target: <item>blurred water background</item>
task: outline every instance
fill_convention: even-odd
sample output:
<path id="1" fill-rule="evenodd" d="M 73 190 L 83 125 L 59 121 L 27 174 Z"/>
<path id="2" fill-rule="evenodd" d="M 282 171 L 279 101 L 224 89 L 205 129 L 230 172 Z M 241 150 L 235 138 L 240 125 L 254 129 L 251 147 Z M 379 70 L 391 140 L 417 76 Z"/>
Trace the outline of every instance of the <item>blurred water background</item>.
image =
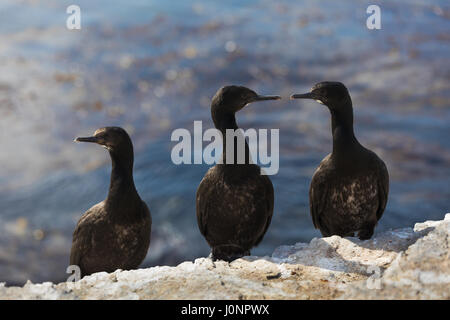
<path id="1" fill-rule="evenodd" d="M 375 232 L 409 226 L 428 219 L 440 219 L 449 211 L 450 189 L 450 46 L 450 6 L 448 0 L 356 1 L 311 0 L 189 1 L 138 0 L 118 1 L 2 0 L 0 7 L 0 280 L 10 285 L 23 284 L 28 278 L 35 282 L 65 280 L 73 228 L 83 212 L 105 198 L 109 184 L 110 162 L 107 152 L 98 146 L 72 143 L 73 137 L 91 134 L 97 128 L 108 125 L 121 125 L 129 131 L 135 144 L 135 181 L 140 194 L 150 207 L 153 217 L 152 244 L 143 266 L 170 265 L 209 254 L 209 249 L 198 230 L 195 215 L 195 191 L 208 165 L 174 165 L 171 161 L 171 132 L 177 128 L 193 129 L 193 120 L 203 120 L 204 129 L 212 127 L 209 107 L 211 98 L 219 87 L 228 84 L 243 84 L 262 94 L 280 94 L 286 97 L 295 92 L 306 92 L 316 81 L 339 80 L 347 85 L 354 101 L 355 131 L 361 143 L 377 152 L 385 161 L 390 171 L 391 187 L 387 209 Z M 280 171 L 272 179 L 275 190 L 275 209 L 272 223 L 261 245 L 251 253 L 268 256 L 279 245 L 307 241 L 320 234 L 314 229 L 309 215 L 308 190 L 312 173 L 321 160 L 331 149 L 330 117 L 327 109 L 313 101 L 283 101 L 250 105 L 238 114 L 238 124 L 243 128 L 280 128 Z M 82 30 L 73 32 L 66 29 L 66 7 L 72 4 L 80 5 Z M 382 30 L 366 29 L 368 4 L 379 4 L 382 11 Z"/>

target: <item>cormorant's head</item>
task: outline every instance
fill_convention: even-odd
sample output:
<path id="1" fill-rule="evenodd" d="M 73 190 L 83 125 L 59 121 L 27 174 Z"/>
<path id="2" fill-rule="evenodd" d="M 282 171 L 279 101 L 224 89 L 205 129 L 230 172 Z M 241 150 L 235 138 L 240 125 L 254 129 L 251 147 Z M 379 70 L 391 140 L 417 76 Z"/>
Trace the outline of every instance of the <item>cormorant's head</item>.
<path id="1" fill-rule="evenodd" d="M 347 88 L 342 83 L 338 82 L 331 82 L 327 81 L 325 82 L 321 82 L 314 85 L 309 93 L 301 94 L 293 94 L 290 99 L 311 99 L 315 100 L 320 103 L 325 105 L 331 109 L 336 108 L 340 106 L 350 98 Z"/>
<path id="2" fill-rule="evenodd" d="M 105 127 L 99 129 L 95 131 L 94 135 L 90 137 L 79 137 L 74 140 L 77 142 L 87 142 L 96 143 L 103 146 L 111 152 L 125 152 L 129 151 L 129 147 L 132 146 L 131 140 L 129 136 L 125 130 L 119 127 Z"/>
<path id="3" fill-rule="evenodd" d="M 271 100 L 276 100 L 282 98 L 279 96 L 263 96 L 259 95 L 251 89 L 241 86 L 236 86 L 233 85 L 220 88 L 215 95 L 212 100 L 212 104 L 213 108 L 219 109 L 226 112 L 234 113 L 240 110 L 250 103 L 258 101 Z"/>

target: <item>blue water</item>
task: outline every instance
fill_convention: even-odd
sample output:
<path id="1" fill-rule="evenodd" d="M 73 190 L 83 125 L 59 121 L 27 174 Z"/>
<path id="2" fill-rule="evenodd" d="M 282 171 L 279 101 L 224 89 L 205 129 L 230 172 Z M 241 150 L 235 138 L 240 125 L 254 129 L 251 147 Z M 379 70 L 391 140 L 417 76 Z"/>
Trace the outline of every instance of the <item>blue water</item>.
<path id="1" fill-rule="evenodd" d="M 3 148 L 0 159 L 0 281 L 18 285 L 26 281 L 64 281 L 73 230 L 81 214 L 106 196 L 109 180 L 110 163 L 107 153 L 97 146 L 72 143 L 73 137 L 90 134 L 97 128 L 108 125 L 121 125 L 131 133 L 135 148 L 135 182 L 140 194 L 150 207 L 154 220 L 151 249 L 143 265 L 174 264 L 208 254 L 210 250 L 198 231 L 195 215 L 195 191 L 209 165 L 174 165 L 171 161 L 171 132 L 178 127 L 193 131 L 193 120 L 202 120 L 204 129 L 212 127 L 209 108 L 210 100 L 218 88 L 226 84 L 243 84 L 263 94 L 280 94 L 286 98 L 292 93 L 307 91 L 316 81 L 339 80 L 348 86 L 354 102 L 355 130 L 360 142 L 377 152 L 385 161 L 390 171 L 391 187 L 388 205 L 376 231 L 408 226 L 429 219 L 440 219 L 449 211 L 450 183 L 449 35 L 450 7 L 447 1 L 357 1 L 234 1 L 76 1 L 81 8 L 82 30 L 70 31 L 65 28 L 66 8 L 71 2 L 51 0 L 18 3 L 11 0 L 0 3 L 0 144 Z M 241 128 L 280 129 L 280 171 L 271 177 L 275 190 L 275 209 L 272 223 L 261 245 L 251 253 L 268 256 L 279 245 L 307 241 L 321 234 L 313 228 L 309 215 L 308 190 L 311 176 L 320 161 L 331 149 L 330 118 L 327 110 L 316 102 L 284 100 L 251 105 L 237 115 Z M 365 26 L 367 5 L 376 3 L 382 7 L 382 30 L 369 31 Z"/>

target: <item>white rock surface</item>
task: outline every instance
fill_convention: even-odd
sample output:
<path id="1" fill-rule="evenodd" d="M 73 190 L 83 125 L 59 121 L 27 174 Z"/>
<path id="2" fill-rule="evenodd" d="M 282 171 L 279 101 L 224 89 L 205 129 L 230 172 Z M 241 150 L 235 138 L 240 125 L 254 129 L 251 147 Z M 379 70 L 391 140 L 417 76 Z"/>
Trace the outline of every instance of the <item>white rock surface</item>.
<path id="1" fill-rule="evenodd" d="M 28 283 L 23 287 L 7 287 L 3 284 L 0 285 L 0 299 L 264 299 L 417 299 L 450 299 L 450 265 L 449 260 L 450 236 L 450 214 L 446 214 L 444 221 L 432 221 L 416 224 L 414 229 L 406 228 L 381 233 L 371 240 L 361 241 L 355 238 L 343 238 L 336 236 L 325 238 L 314 238 L 309 244 L 303 243 L 277 248 L 271 257 L 246 257 L 235 261 L 230 264 L 223 262 L 214 263 L 208 258 L 197 259 L 193 262 L 185 262 L 175 267 L 164 266 L 130 271 L 117 271 L 111 274 L 99 273 L 84 278 L 78 282 L 54 284 L 50 283 L 36 284 Z"/>

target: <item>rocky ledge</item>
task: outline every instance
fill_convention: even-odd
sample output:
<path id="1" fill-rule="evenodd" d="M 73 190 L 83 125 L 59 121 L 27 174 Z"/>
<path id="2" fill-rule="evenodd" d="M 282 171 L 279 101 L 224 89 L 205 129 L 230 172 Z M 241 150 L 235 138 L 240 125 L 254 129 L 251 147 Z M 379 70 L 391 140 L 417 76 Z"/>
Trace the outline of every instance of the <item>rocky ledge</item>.
<path id="1" fill-rule="evenodd" d="M 33 284 L 29 282 L 23 287 L 10 287 L 0 284 L 0 300 L 5 299 L 450 299 L 450 265 L 449 260 L 450 236 L 450 214 L 447 214 L 444 220 L 419 223 L 413 228 L 399 229 L 381 233 L 371 240 L 361 241 L 355 238 L 343 238 L 336 236 L 325 238 L 314 238 L 309 244 L 303 243 L 277 248 L 271 257 L 244 257 L 229 264 L 224 262 L 213 262 L 207 258 L 197 259 L 193 262 L 185 262 L 175 267 L 164 266 L 130 271 L 117 270 L 113 273 L 98 273 L 84 278 L 77 282 Z"/>

